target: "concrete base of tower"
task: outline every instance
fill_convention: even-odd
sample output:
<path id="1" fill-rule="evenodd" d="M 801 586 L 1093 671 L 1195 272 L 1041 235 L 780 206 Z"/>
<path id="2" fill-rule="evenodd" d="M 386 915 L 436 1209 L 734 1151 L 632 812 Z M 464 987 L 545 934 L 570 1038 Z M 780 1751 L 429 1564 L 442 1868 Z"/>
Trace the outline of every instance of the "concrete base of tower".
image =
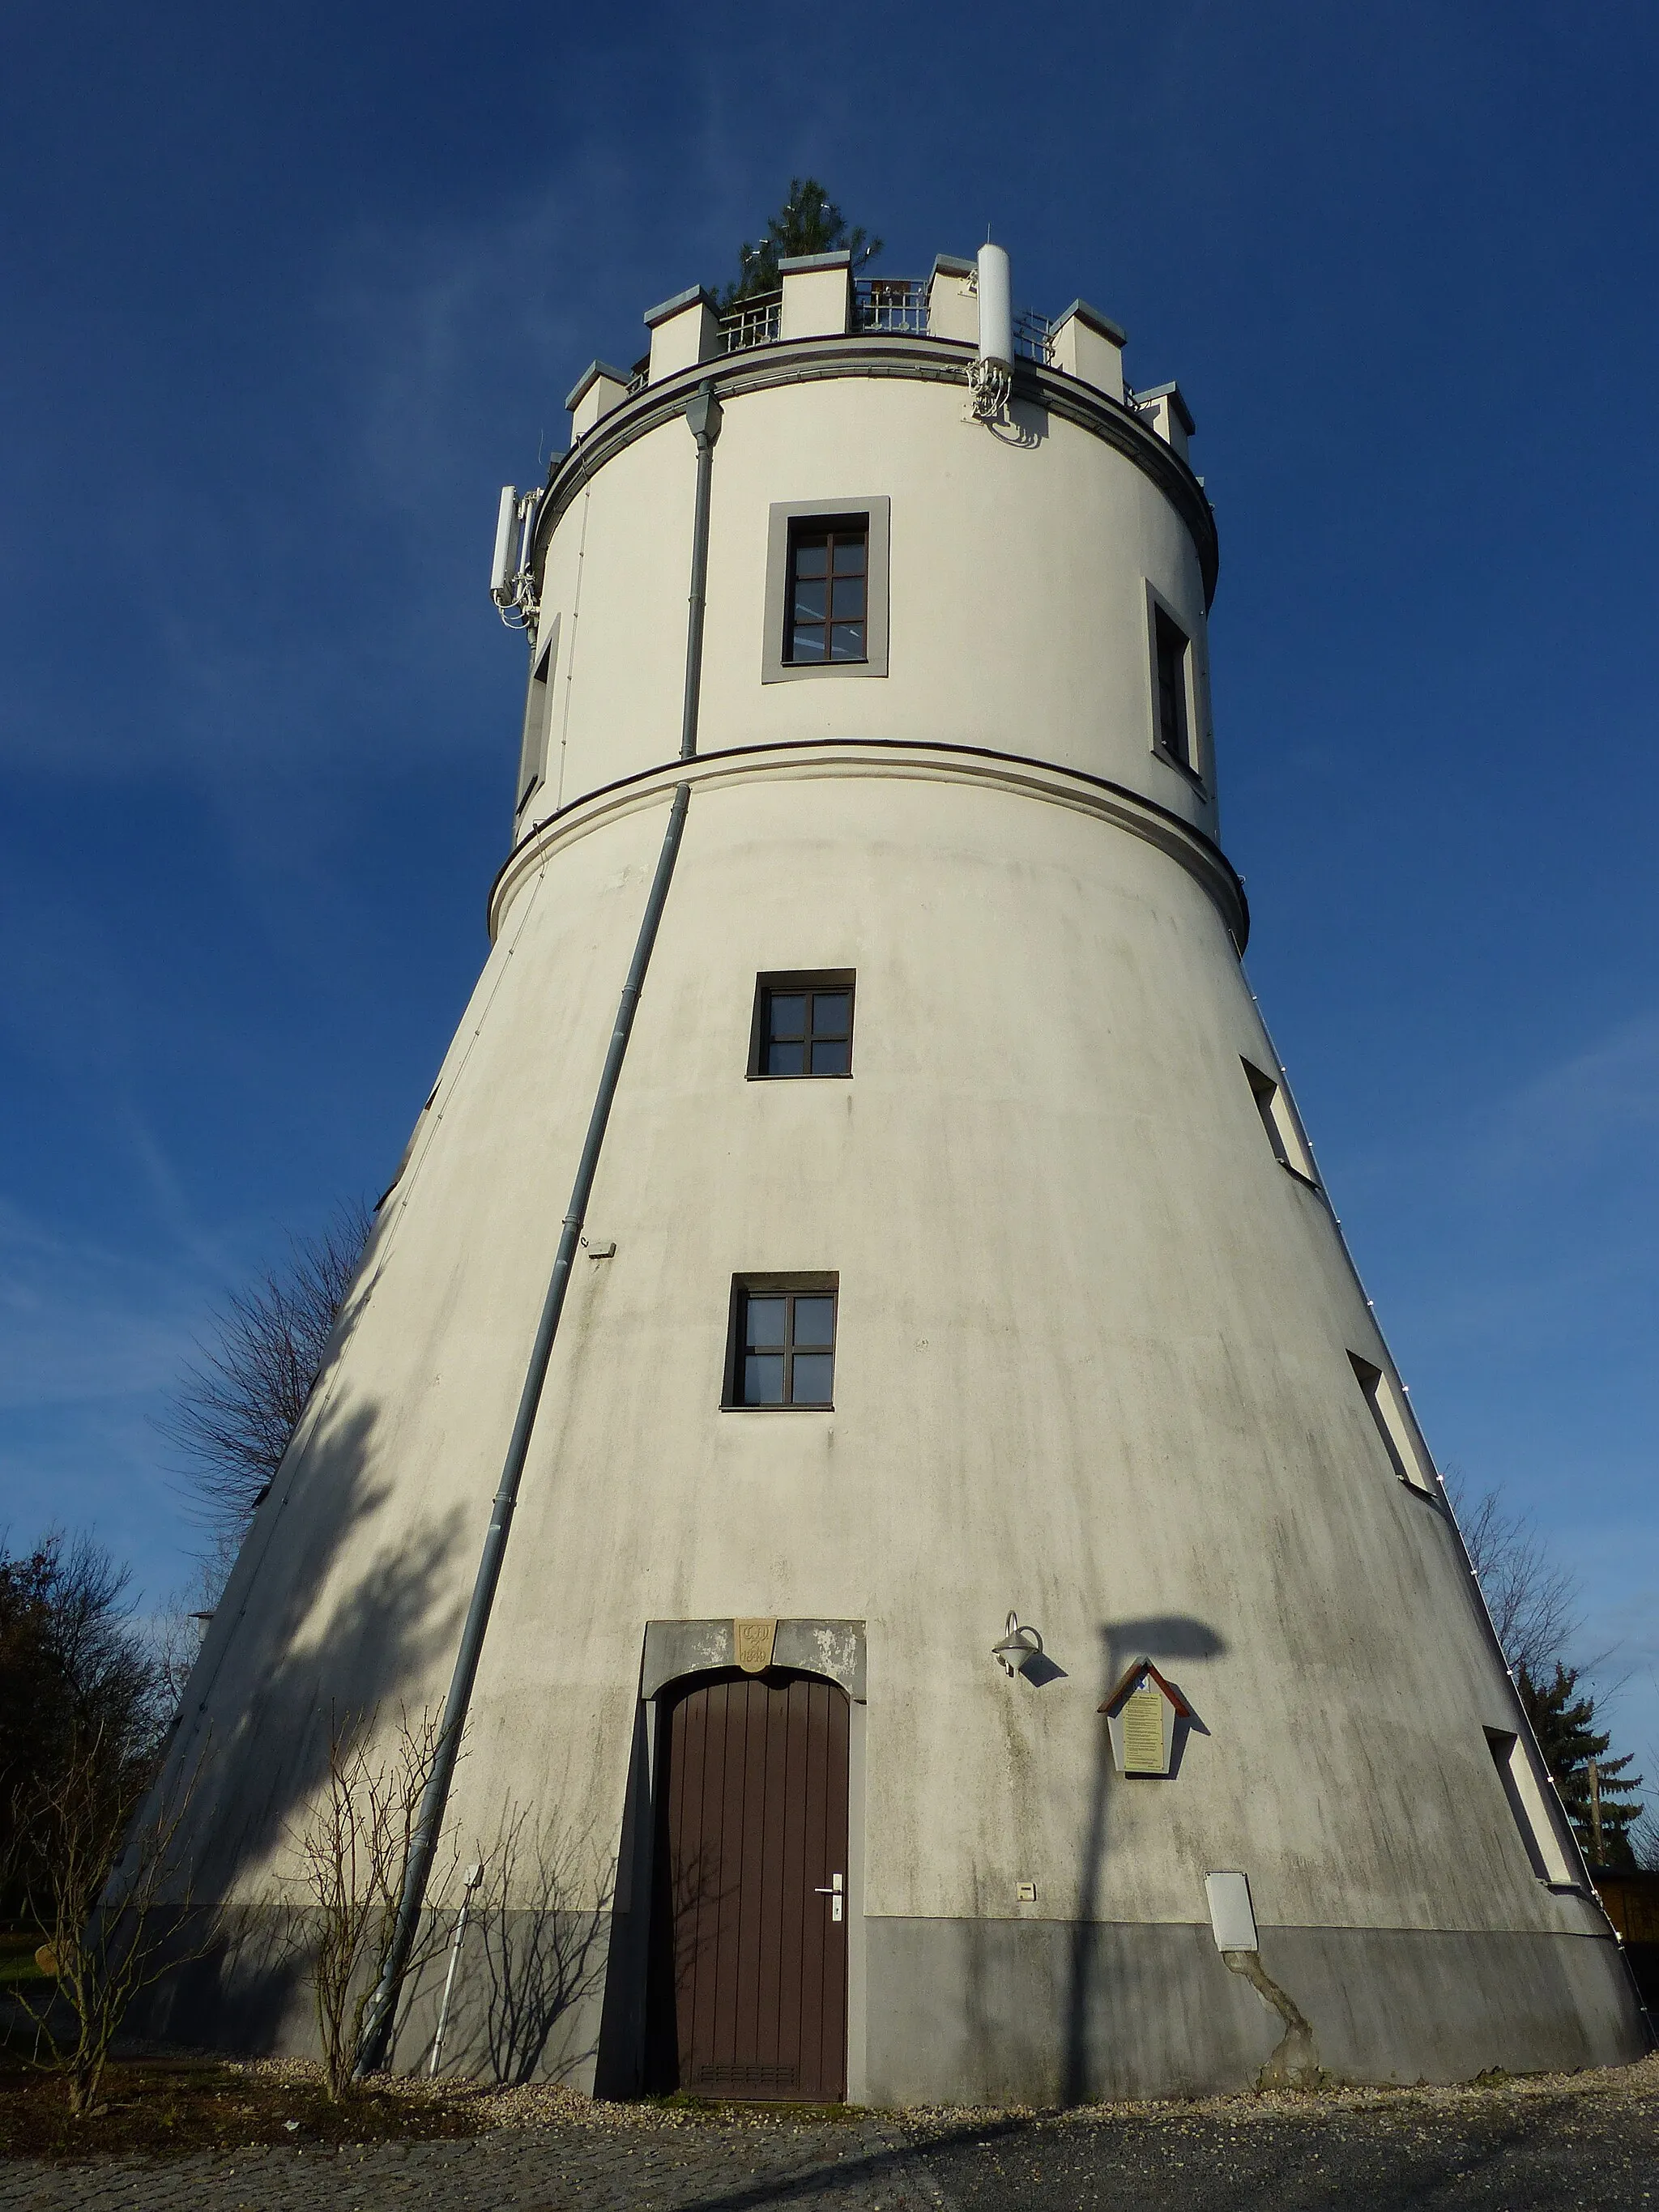
<path id="1" fill-rule="evenodd" d="M 1620 2064 L 1642 2057 L 1648 2039 L 1633 1987 L 1614 1943 L 1605 1936 L 1263 1928 L 1255 1978 L 1227 1967 L 1206 1925 L 871 1917 L 864 1921 L 864 1969 L 854 1978 L 848 2090 L 852 2101 L 878 2106 L 1032 2104 L 1239 2092 L 1299 2078 L 1367 2083 L 1460 2081 L 1493 2067 L 1520 2073 Z M 643 2087 L 644 1996 L 641 1936 L 629 1914 L 511 1912 L 470 1933 L 454 1987 L 441 2062 L 447 2077 L 491 2081 L 557 2080 L 599 2096 L 631 2097 Z M 319 2047 L 310 1989 L 295 1959 L 263 1972 L 247 1957 L 187 1966 L 134 2014 L 133 2030 L 199 2048 L 315 2057 Z M 441 1942 L 401 2008 L 395 2063 L 398 2071 L 426 2071 L 448 1957 Z"/>
<path id="2" fill-rule="evenodd" d="M 1375 2084 L 1467 2080 L 1492 2067 L 1516 2072 L 1571 2069 L 1633 2062 L 1647 2049 L 1647 2037 L 1631 1980 L 1610 1937 L 1589 1936 L 1263 1927 L 1257 1979 L 1228 1969 L 1207 1926 L 872 1918 L 867 1923 L 866 2101 L 884 2106 L 937 2103 L 1054 2105 L 1070 2101 L 1234 2092 L 1298 2076 Z"/>

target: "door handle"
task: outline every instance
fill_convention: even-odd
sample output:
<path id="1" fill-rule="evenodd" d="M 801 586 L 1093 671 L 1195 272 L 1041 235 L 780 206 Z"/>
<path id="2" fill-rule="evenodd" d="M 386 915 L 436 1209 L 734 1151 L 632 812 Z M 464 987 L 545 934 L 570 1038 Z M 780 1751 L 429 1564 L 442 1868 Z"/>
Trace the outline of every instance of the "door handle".
<path id="1" fill-rule="evenodd" d="M 843 1917 L 844 1888 L 844 1877 L 840 1872 L 831 1875 L 830 1884 L 824 1886 L 816 1886 L 813 1893 L 830 1896 L 832 1901 L 831 1912 L 832 1923 L 841 1923 Z"/>

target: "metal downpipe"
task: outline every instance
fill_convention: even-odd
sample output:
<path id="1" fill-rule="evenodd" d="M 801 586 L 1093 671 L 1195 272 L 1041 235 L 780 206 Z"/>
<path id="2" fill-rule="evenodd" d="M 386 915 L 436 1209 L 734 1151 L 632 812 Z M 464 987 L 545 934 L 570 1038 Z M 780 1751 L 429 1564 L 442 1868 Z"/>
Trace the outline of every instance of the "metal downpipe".
<path id="1" fill-rule="evenodd" d="M 604 1140 L 639 1000 L 678 859 L 691 792 L 689 783 L 676 787 L 664 840 L 620 1001 L 568 1205 L 475 1580 L 441 1722 L 435 1764 L 422 1796 L 388 1956 L 370 2007 L 355 2070 L 360 2076 L 379 2071 L 386 2064 L 401 1989 L 418 1929 L 527 1455 Z M 680 758 L 695 759 L 699 714 L 713 449 L 720 428 L 720 408 L 708 380 L 687 404 L 686 416 L 697 446 L 697 471 Z"/>

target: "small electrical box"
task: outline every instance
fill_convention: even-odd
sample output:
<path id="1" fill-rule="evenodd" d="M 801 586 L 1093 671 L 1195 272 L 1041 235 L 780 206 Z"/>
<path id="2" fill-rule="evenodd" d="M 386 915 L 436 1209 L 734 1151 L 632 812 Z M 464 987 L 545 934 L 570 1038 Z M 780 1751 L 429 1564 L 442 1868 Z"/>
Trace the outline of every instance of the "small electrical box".
<path id="1" fill-rule="evenodd" d="M 1021 1881 L 1017 1884 L 1017 1901 L 1022 1904 L 1034 1904 L 1036 1900 L 1036 1885 L 1031 1881 Z"/>

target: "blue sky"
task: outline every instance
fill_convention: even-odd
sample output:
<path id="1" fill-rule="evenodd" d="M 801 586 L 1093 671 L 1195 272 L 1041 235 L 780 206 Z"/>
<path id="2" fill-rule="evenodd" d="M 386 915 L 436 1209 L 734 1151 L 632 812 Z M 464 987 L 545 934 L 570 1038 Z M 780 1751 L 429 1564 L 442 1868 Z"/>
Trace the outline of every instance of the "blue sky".
<path id="1" fill-rule="evenodd" d="M 421 5 L 114 8 L 14 11 L 0 82 L 0 1527 L 95 1527 L 159 1600 L 193 1539 L 151 1422 L 212 1301 L 349 1193 L 375 1194 L 397 1157 L 484 951 L 483 898 L 507 831 L 523 665 L 483 595 L 495 491 L 564 441 L 563 395 L 590 357 L 635 358 L 643 308 L 692 282 L 721 280 L 795 173 L 817 173 L 903 274 L 997 228 L 1023 301 L 1053 313 L 1079 293 L 1127 325 L 1133 380 L 1182 380 L 1223 540 L 1212 646 L 1224 838 L 1254 902 L 1252 972 L 1370 1289 L 1440 1460 L 1535 1515 L 1585 1584 L 1588 1650 L 1617 1644 L 1618 1726 L 1659 1781 L 1659 1514 L 1653 1470 L 1659 1052 L 1652 781 L 1658 17 L 1637 5 L 1432 4 L 900 9 L 488 11 Z"/>

